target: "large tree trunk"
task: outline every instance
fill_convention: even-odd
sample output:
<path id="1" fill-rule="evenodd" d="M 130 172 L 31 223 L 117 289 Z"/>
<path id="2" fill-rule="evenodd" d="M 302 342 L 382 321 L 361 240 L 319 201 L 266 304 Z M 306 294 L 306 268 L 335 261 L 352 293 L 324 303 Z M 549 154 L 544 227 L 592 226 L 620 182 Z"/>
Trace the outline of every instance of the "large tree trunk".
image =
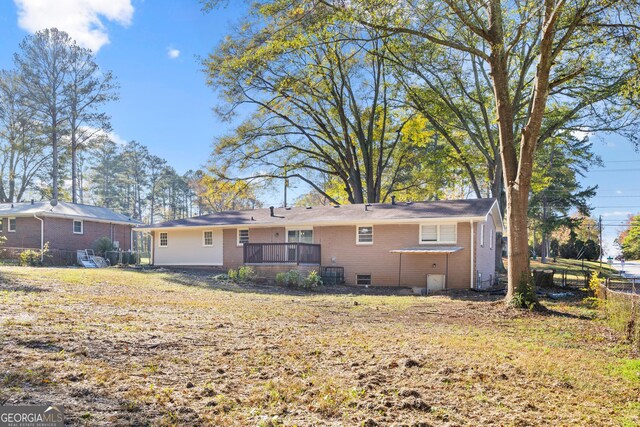
<path id="1" fill-rule="evenodd" d="M 517 188 L 519 184 L 515 183 L 507 186 L 507 226 L 509 231 L 508 252 L 509 265 L 508 266 L 508 278 L 507 301 L 511 301 L 518 289 L 518 285 L 525 281 L 529 280 L 530 273 L 529 268 L 528 237 L 527 219 L 528 199 L 528 189 Z"/>

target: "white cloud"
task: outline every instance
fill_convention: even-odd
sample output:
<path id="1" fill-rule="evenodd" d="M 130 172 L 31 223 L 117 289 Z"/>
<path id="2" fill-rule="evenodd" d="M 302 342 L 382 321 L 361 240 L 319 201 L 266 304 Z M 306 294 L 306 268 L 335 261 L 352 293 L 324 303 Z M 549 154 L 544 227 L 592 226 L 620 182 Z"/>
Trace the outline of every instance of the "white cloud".
<path id="1" fill-rule="evenodd" d="M 167 54 L 170 59 L 176 59 L 180 56 L 181 52 L 180 50 L 174 48 L 170 48 L 167 50 Z"/>
<path id="2" fill-rule="evenodd" d="M 577 130 L 571 132 L 574 137 L 580 140 L 582 140 L 591 136 L 591 133 L 589 132 Z"/>
<path id="3" fill-rule="evenodd" d="M 624 193 L 622 192 L 624 191 L 619 190 L 616 190 L 615 193 L 619 195 Z"/>
<path id="4" fill-rule="evenodd" d="M 55 27 L 66 32 L 82 46 L 97 52 L 103 46 L 109 43 L 108 32 L 102 20 L 113 21 L 123 26 L 131 25 L 134 10 L 131 0 L 14 0 L 18 10 L 18 23 L 21 28 L 32 33 L 47 28 Z"/>
<path id="5" fill-rule="evenodd" d="M 110 140 L 114 142 L 118 145 L 122 146 L 127 144 L 128 142 L 127 140 L 116 133 L 112 131 L 108 135 Z"/>

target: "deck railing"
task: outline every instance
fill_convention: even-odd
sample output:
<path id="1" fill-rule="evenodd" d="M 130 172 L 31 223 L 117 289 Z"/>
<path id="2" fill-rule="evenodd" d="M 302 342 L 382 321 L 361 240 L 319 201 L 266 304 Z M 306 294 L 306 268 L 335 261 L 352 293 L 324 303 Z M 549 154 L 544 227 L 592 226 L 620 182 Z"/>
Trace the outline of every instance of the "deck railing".
<path id="1" fill-rule="evenodd" d="M 321 261 L 321 245 L 317 244 L 297 243 L 245 243 L 243 246 L 243 262 L 246 264 L 312 264 L 320 265 Z"/>

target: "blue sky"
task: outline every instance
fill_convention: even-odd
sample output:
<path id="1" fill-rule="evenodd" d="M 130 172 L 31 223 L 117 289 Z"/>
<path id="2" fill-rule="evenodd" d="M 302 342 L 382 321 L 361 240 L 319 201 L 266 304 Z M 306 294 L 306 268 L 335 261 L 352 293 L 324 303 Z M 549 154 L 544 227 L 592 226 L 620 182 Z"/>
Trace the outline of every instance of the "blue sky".
<path id="1" fill-rule="evenodd" d="M 153 153 L 166 159 L 180 173 L 203 166 L 209 157 L 212 141 L 229 129 L 229 124 L 219 122 L 211 110 L 219 102 L 211 89 L 206 86 L 198 57 L 205 57 L 243 15 L 245 2 L 234 1 L 226 8 L 203 15 L 198 0 L 68 0 L 64 2 L 45 0 L 3 0 L 0 4 L 0 68 L 12 68 L 12 54 L 17 51 L 19 42 L 29 33 L 41 28 L 56 26 L 68 32 L 77 40 L 97 51 L 96 60 L 104 70 L 112 70 L 121 86 L 119 102 L 109 105 L 107 111 L 111 116 L 115 136 L 120 142 L 136 140 L 148 146 Z M 611 245 L 618 228 L 615 221 L 624 220 L 628 214 L 640 212 L 640 154 L 634 150 L 630 143 L 618 137 L 606 135 L 593 135 L 594 149 L 605 162 L 605 167 L 591 169 L 583 181 L 585 185 L 599 185 L 600 190 L 593 200 L 594 216 L 603 215 L 605 222 L 605 239 L 610 253 L 614 251 Z M 280 195 L 271 193 L 265 203 L 279 203 Z"/>
<path id="2" fill-rule="evenodd" d="M 96 59 L 101 68 L 112 71 L 120 84 L 120 101 L 109 105 L 106 109 L 111 116 L 114 132 L 121 141 L 135 140 L 148 146 L 153 153 L 168 160 L 180 173 L 203 166 L 209 155 L 213 138 L 222 134 L 228 125 L 219 122 L 212 111 L 217 101 L 213 91 L 205 85 L 205 76 L 197 58 L 206 56 L 239 18 L 242 11 L 231 7 L 208 14 L 202 14 L 198 0 L 154 0 L 150 1 L 124 0 L 74 0 L 64 2 L 74 4 L 74 9 L 87 12 L 85 5 L 92 2 L 107 13 L 113 4 L 123 4 L 121 18 L 109 20 L 97 13 L 110 42 L 100 46 L 99 37 L 88 36 L 90 27 L 82 28 L 82 23 L 61 22 L 56 25 L 54 11 L 43 10 L 41 17 L 35 12 L 31 18 L 33 30 L 39 25 L 58 26 L 77 39 L 85 40 L 85 45 L 94 49 L 99 46 Z M 44 8 L 57 9 L 62 2 L 33 0 L 8 1 L 0 1 L 0 68 L 12 68 L 12 54 L 18 50 L 18 44 L 29 32 L 19 26 L 17 3 L 51 4 Z M 127 20 L 127 3 L 133 7 L 128 23 L 121 22 Z M 61 16 L 58 21 L 70 20 Z M 65 28 L 64 24 L 74 29 Z"/>

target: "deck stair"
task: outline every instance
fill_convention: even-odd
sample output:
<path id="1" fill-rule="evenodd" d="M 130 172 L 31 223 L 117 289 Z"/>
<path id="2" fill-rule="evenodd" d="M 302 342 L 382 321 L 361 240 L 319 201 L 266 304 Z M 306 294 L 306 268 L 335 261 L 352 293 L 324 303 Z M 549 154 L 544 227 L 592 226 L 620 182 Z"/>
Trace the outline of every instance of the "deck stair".
<path id="1" fill-rule="evenodd" d="M 96 256 L 92 249 L 88 249 L 86 250 L 77 250 L 77 259 L 79 264 L 86 268 L 103 268 L 109 265 L 103 257 Z"/>

